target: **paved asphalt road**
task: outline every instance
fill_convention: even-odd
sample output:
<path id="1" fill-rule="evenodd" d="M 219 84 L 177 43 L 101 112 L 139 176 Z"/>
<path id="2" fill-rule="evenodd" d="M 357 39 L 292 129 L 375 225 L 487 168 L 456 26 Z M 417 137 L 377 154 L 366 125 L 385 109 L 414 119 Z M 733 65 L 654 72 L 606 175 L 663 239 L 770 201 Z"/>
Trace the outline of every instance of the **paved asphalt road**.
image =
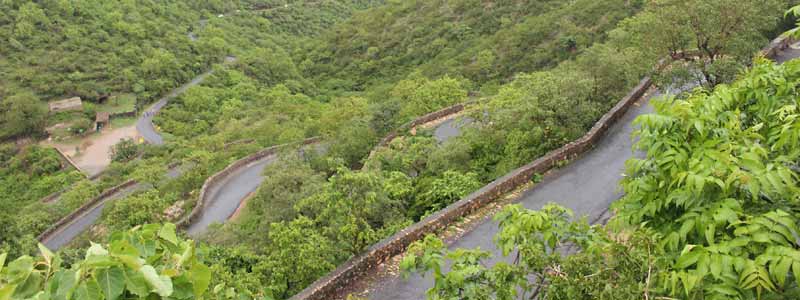
<path id="1" fill-rule="evenodd" d="M 209 71 L 199 75 L 187 83 L 175 89 L 152 105 L 143 113 L 137 121 L 136 126 L 139 133 L 147 142 L 155 145 L 159 145 L 163 144 L 163 139 L 161 135 L 157 133 L 152 122 L 154 116 L 172 99 L 183 93 L 190 88 L 200 83 L 209 75 L 214 71 Z"/>
<path id="2" fill-rule="evenodd" d="M 192 223 L 187 230 L 187 233 L 192 236 L 201 236 L 212 223 L 223 223 L 231 217 L 245 197 L 252 192 L 256 191 L 263 181 L 263 175 L 264 169 L 276 159 L 276 155 L 270 155 L 245 167 L 230 175 L 220 184 L 209 189 L 209 203 L 204 207 L 203 212 L 199 219 Z M 461 126 L 469 123 L 469 120 L 463 122 L 461 118 L 455 118 L 444 122 L 435 128 L 434 135 L 439 142 L 443 142 L 448 139 L 459 135 Z M 318 150 L 324 151 L 323 146 L 318 146 Z"/>
<path id="3" fill-rule="evenodd" d="M 634 105 L 616 125 L 612 127 L 595 149 L 566 166 L 549 174 L 534 188 L 525 192 L 517 201 L 529 209 L 538 209 L 550 202 L 556 202 L 573 210 L 576 215 L 589 215 L 590 220 L 599 217 L 613 201 L 619 198 L 617 183 L 624 170 L 624 162 L 632 156 L 630 135 L 634 129 L 631 123 L 636 116 L 652 111 L 647 100 L 638 105 Z M 397 277 L 388 278 L 384 281 L 373 283 L 372 291 L 368 295 L 370 299 L 424 299 L 426 290 L 432 286 L 433 282 L 431 275 L 424 277 L 414 274 L 407 281 Z M 462 248 L 480 248 L 494 253 L 494 257 L 501 257 L 500 251 L 494 245 L 493 238 L 498 229 L 498 224 L 489 217 L 479 225 L 450 246 L 451 249 Z"/>
<path id="4" fill-rule="evenodd" d="M 265 157 L 260 160 L 253 162 L 245 167 L 231 174 L 218 185 L 209 189 L 209 203 L 203 208 L 203 212 L 200 218 L 191 224 L 187 230 L 188 235 L 196 237 L 203 234 L 207 230 L 208 226 L 214 223 L 224 223 L 234 214 L 241 203 L 250 193 L 256 191 L 262 183 L 264 179 L 263 175 L 265 168 L 271 164 L 278 158 L 278 154 L 273 154 Z M 311 146 L 307 145 L 300 148 L 299 153 L 302 155 L 307 148 L 311 147 L 318 153 L 325 153 L 329 147 L 326 144 L 318 143 Z"/>
<path id="5" fill-rule="evenodd" d="M 262 174 L 266 166 L 275 161 L 277 155 L 269 155 L 262 159 L 254 162 L 227 177 L 222 183 L 211 188 L 207 192 L 209 201 L 204 208 L 202 214 L 199 219 L 192 223 L 187 230 L 188 234 L 192 236 L 202 235 L 211 223 L 224 223 L 235 212 L 243 199 L 250 193 L 256 190 L 260 185 L 264 179 Z"/>
<path id="6" fill-rule="evenodd" d="M 137 191 L 146 190 L 147 186 L 140 184 L 135 184 L 110 196 L 103 201 L 99 203 L 71 222 L 66 224 L 48 238 L 41 242 L 51 250 L 57 250 L 66 245 L 93 225 L 100 217 L 104 208 L 109 201 L 120 199 L 132 194 Z M 181 173 L 181 169 L 177 167 L 168 171 L 167 178 L 177 178 Z"/>
<path id="7" fill-rule="evenodd" d="M 443 143 L 451 138 L 455 137 L 461 134 L 461 128 L 473 122 L 473 119 L 466 117 L 455 117 L 457 118 L 452 118 L 445 121 L 440 124 L 434 129 L 433 136 L 439 143 Z"/>
<path id="8" fill-rule="evenodd" d="M 175 89 L 152 105 L 147 109 L 137 121 L 136 127 L 140 135 L 149 143 L 157 145 L 163 144 L 163 139 L 161 135 L 157 133 L 152 122 L 153 117 L 166 105 L 168 101 L 185 92 L 189 88 L 202 82 L 213 71 L 208 71 L 199 75 L 187 83 Z M 194 42 L 198 39 L 197 35 L 192 31 L 187 34 L 189 39 Z M 199 30 L 205 27 L 208 21 L 207 19 L 201 19 L 199 22 Z M 231 58 L 229 56 L 226 61 Z"/>
<path id="9" fill-rule="evenodd" d="M 618 123 L 611 127 L 607 134 L 595 149 L 566 166 L 547 175 L 542 182 L 535 187 L 524 192 L 517 202 L 530 209 L 539 209 L 547 203 L 554 202 L 573 210 L 577 216 L 587 216 L 590 221 L 599 219 L 607 210 L 610 204 L 620 198 L 622 194 L 618 185 L 624 171 L 624 162 L 633 156 L 631 133 L 635 130 L 632 121 L 639 115 L 653 112 L 648 98 L 633 106 Z M 372 282 L 368 297 L 372 299 L 425 299 L 425 291 L 434 285 L 430 274 L 424 277 L 414 274 L 407 281 L 395 276 Z M 497 259 L 488 263 L 495 264 L 502 255 L 493 243 L 493 238 L 498 231 L 498 224 L 487 217 L 482 223 L 448 247 L 452 249 L 461 248 L 479 248 L 492 252 Z M 780 63 L 800 56 L 800 49 L 789 48 L 776 56 L 775 60 Z M 659 97 L 658 93 L 652 97 Z"/>

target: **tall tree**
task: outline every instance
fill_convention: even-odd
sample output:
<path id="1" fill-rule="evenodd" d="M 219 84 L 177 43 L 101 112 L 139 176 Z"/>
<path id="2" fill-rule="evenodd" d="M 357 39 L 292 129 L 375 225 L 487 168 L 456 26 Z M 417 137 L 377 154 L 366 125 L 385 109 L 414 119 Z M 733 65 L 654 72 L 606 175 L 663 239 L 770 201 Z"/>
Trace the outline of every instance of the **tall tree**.
<path id="1" fill-rule="evenodd" d="M 753 52 L 766 44 L 767 39 L 764 33 L 775 26 L 779 20 L 772 12 L 781 10 L 781 0 L 657 0 L 648 5 L 646 11 L 633 22 L 638 31 L 643 33 L 639 40 L 644 48 L 650 48 L 656 53 L 677 57 L 684 53 L 690 54 L 685 61 L 676 62 L 673 66 L 678 71 L 667 75 L 670 79 L 679 72 L 683 72 L 688 79 L 712 87 L 724 82 L 730 81 L 740 68 L 749 63 Z"/>

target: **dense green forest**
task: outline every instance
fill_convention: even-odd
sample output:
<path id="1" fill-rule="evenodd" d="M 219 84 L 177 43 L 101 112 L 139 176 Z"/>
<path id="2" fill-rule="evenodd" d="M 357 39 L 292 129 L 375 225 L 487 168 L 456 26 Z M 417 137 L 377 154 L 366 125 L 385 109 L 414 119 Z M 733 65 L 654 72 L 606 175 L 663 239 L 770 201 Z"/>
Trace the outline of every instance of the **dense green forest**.
<path id="1" fill-rule="evenodd" d="M 632 176 L 623 184 L 628 195 L 618 203 L 617 232 L 571 222 L 566 211 L 554 206 L 537 213 L 512 207 L 498 217 L 510 224 L 529 218 L 548 219 L 559 226 L 538 226 L 523 234 L 551 234 L 589 250 L 567 258 L 541 250 L 515 267 L 515 275 L 547 274 L 544 264 L 557 262 L 581 275 L 616 268 L 625 274 L 552 279 L 552 299 L 584 297 L 642 298 L 641 264 L 653 260 L 653 285 L 670 283 L 673 288 L 651 289 L 653 294 L 692 298 L 717 297 L 732 289 L 744 299 L 761 292 L 788 296 L 797 286 L 786 284 L 778 268 L 793 267 L 789 245 L 767 231 L 756 237 L 757 223 L 795 221 L 790 211 L 797 175 L 772 162 L 796 162 L 792 89 L 780 85 L 795 80 L 792 63 L 780 67 L 762 61 L 743 75 L 755 52 L 784 29 L 783 13 L 793 1 L 674 0 L 644 1 L 611 0 L 541 1 L 526 0 L 344 1 L 241 1 L 3 1 L 0 7 L 0 51 L 0 109 L 0 176 L 0 252 L 21 258 L 3 266 L 6 256 L 0 256 L 0 295 L 13 293 L 12 299 L 53 296 L 74 299 L 156 297 L 184 299 L 209 293 L 209 298 L 264 297 L 286 299 L 369 246 L 474 191 L 485 184 L 582 135 L 664 57 L 694 50 L 698 59 L 677 60 L 655 77 L 661 86 L 698 83 L 706 88 L 684 99 L 659 101 L 656 115 L 640 118 L 646 160 L 630 162 Z M 47 125 L 76 115 L 47 115 L 46 101 L 76 96 L 94 104 L 109 95 L 133 94 L 139 109 L 206 70 L 214 70 L 206 80 L 175 99 L 154 119 L 168 143 L 162 146 L 123 144 L 102 179 L 91 181 L 69 169 L 51 149 L 12 141 L 41 138 Z M 321 135 L 325 151 L 286 152 L 264 171 L 265 180 L 236 221 L 215 227 L 197 244 L 183 240 L 170 223 L 182 218 L 164 213 L 174 207 L 185 214 L 193 208 L 204 180 L 233 161 L 265 147 Z M 36 247 L 35 235 L 100 192 L 133 177 L 150 187 L 108 204 L 97 226 L 57 255 Z M 477 102 L 464 113 L 475 121 L 459 136 L 440 144 L 428 129 L 398 138 L 366 159 L 380 138 L 401 124 L 426 113 L 470 99 Z M 719 184 L 705 171 L 748 152 L 754 157 Z M 523 279 L 519 285 L 464 281 L 487 289 L 469 299 L 484 299 L 531 286 Z M 441 259 L 442 242 L 428 239 L 411 250 Z M 500 237 L 510 247 L 555 248 L 533 238 L 530 245 L 515 245 L 513 237 Z M 186 167 L 176 179 L 164 176 L 171 162 Z M 39 198 L 66 188 L 58 203 L 40 203 Z M 466 252 L 457 257 L 477 265 L 482 252 Z M 709 148 L 727 152 L 685 161 Z M 631 261 L 602 259 L 627 252 Z M 405 263 L 407 269 L 427 268 L 413 259 Z M 492 274 L 509 270 L 490 269 L 479 280 L 492 280 Z M 762 244 L 751 247 L 738 245 L 745 237 Z M 614 282 L 623 288 L 603 291 L 603 282 Z M 739 285 L 738 274 L 758 278 Z M 689 146 L 675 150 L 662 140 Z M 746 252 L 750 260 L 726 260 Z M 760 103 L 744 101 L 755 92 Z M 89 110 L 76 118 L 94 117 Z M 88 241 L 109 241 L 103 247 Z"/>
<path id="2" fill-rule="evenodd" d="M 223 68 L 222 59 L 228 55 L 240 57 L 239 74 L 257 66 L 264 69 L 248 71 L 276 81 L 283 80 L 281 64 L 292 63 L 287 54 L 303 41 L 358 9 L 379 3 L 375 1 L 339 1 L 314 4 L 256 1 L 237 3 L 220 1 L 201 4 L 193 1 L 165 2 L 118 2 L 92 1 L 81 3 L 46 1 L 42 3 L 5 1 L 0 6 L 3 15 L 0 30 L 4 38 L 14 41 L 18 26 L 25 27 L 26 15 L 33 14 L 39 18 L 26 41 L 36 52 L 14 48 L 3 42 L 0 63 L 6 71 L 0 87 L 0 139 L 4 140 L 2 147 L 0 201 L 3 213 L 0 219 L 0 247 L 12 253 L 27 252 L 35 249 L 34 237 L 54 222 L 105 189 L 133 177 L 146 178 L 147 182 L 161 180 L 164 164 L 185 159 L 190 162 L 203 161 L 208 168 L 197 168 L 171 183 L 160 184 L 162 188 L 174 187 L 179 192 L 162 193 L 158 203 L 173 203 L 178 196 L 192 198 L 189 192 L 196 189 L 213 170 L 222 168 L 228 159 L 255 151 L 258 145 L 221 154 L 217 157 L 203 156 L 209 152 L 191 152 L 202 148 L 176 144 L 172 149 L 159 149 L 140 146 L 133 147 L 134 154 L 119 157 L 98 181 L 88 181 L 72 169 L 51 149 L 26 144 L 26 139 L 16 145 L 13 139 L 42 136 L 41 130 L 49 123 L 71 118 L 94 120 L 94 111 L 87 104 L 82 112 L 67 114 L 47 114 L 46 101 L 71 96 L 79 96 L 89 103 L 99 102 L 101 95 L 126 93 L 135 95 L 139 108 L 205 70 Z M 68 187 L 57 205 L 39 203 L 39 199 Z M 115 26 L 138 26 L 142 34 L 133 36 Z M 265 140 L 261 145 L 290 140 L 297 136 L 291 135 Z M 71 82 L 64 70 L 73 70 L 86 76 Z M 269 20 L 278 19 L 271 15 L 283 10 L 292 11 L 275 24 Z M 141 85 L 126 83 L 125 74 L 133 75 Z M 67 35 L 67 27 L 86 34 Z M 198 38 L 194 41 L 187 36 L 191 31 Z M 250 81 L 251 86 L 262 86 L 258 81 Z M 144 159 L 125 160 L 138 155 Z M 308 111 L 321 111 L 309 105 Z M 80 85 L 92 84 L 83 91 Z M 45 58 L 54 62 L 40 64 Z M 279 98 L 283 95 L 276 92 L 272 97 Z M 156 50 L 164 55 L 153 55 Z"/>

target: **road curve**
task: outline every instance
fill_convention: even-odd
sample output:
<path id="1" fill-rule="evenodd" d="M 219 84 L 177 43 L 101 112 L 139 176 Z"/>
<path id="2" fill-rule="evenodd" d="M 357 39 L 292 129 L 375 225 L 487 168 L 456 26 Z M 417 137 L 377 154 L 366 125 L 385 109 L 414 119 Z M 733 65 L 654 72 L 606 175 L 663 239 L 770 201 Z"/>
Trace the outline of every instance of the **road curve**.
<path id="1" fill-rule="evenodd" d="M 183 93 L 190 88 L 199 84 L 208 76 L 214 72 L 212 71 L 208 71 L 201 74 L 194 78 L 189 82 L 173 90 L 153 104 L 143 113 L 137 121 L 136 126 L 137 130 L 144 140 L 151 144 L 158 145 L 163 145 L 163 137 L 156 131 L 153 123 L 152 122 L 154 116 L 167 104 L 169 100 L 173 99 Z"/>
<path id="2" fill-rule="evenodd" d="M 623 175 L 625 162 L 634 155 L 631 134 L 634 130 L 633 120 L 640 115 L 652 112 L 652 108 L 649 104 L 650 98 L 662 96 L 660 92 L 639 101 L 611 128 L 594 149 L 563 168 L 555 170 L 544 177 L 543 181 L 525 192 L 514 201 L 529 209 L 540 209 L 543 205 L 553 202 L 573 210 L 576 216 L 587 216 L 590 221 L 600 220 L 612 202 L 620 198 L 622 194 L 619 188 L 619 182 Z M 392 274 L 369 282 L 370 289 L 365 295 L 370 299 L 394 299 L 398 300 L 425 299 L 425 292 L 433 286 L 432 274 L 428 274 L 424 277 L 418 274 L 412 274 L 406 281 Z M 497 224 L 488 216 L 478 225 L 449 246 L 450 249 L 465 248 L 479 248 L 489 251 L 493 254 L 492 260 L 487 262 L 490 266 L 504 258 L 492 240 L 499 229 Z M 774 60 L 779 63 L 800 57 L 800 50 L 791 47 L 777 53 Z"/>
<path id="3" fill-rule="evenodd" d="M 551 172 L 534 188 L 525 192 L 517 201 L 527 208 L 538 209 L 548 202 L 556 202 L 573 210 L 576 215 L 590 215 L 590 220 L 602 214 L 611 203 L 619 198 L 620 194 L 616 186 L 624 170 L 624 162 L 632 156 L 630 135 L 633 131 L 632 120 L 641 114 L 650 112 L 649 98 L 634 105 L 615 125 L 610 128 L 606 136 L 596 145 L 595 149 L 563 168 Z M 406 280 L 392 276 L 371 284 L 373 290 L 367 295 L 371 299 L 425 299 L 425 291 L 434 285 L 430 273 L 425 278 L 415 273 Z M 493 238 L 498 229 L 498 224 L 487 217 L 483 222 L 451 245 L 450 249 L 479 247 L 492 252 L 496 258 L 503 257 L 494 245 Z"/>
<path id="4" fill-rule="evenodd" d="M 120 199 L 132 194 L 137 191 L 145 190 L 150 187 L 137 183 L 121 190 L 107 197 L 70 222 L 62 226 L 41 242 L 50 249 L 55 251 L 70 243 L 75 238 L 90 228 L 100 218 L 107 203 L 114 200 Z M 177 167 L 168 170 L 167 178 L 177 178 L 181 173 L 181 168 Z"/>
<path id="5" fill-rule="evenodd" d="M 274 162 L 277 156 L 275 153 L 267 156 L 244 167 L 226 177 L 220 184 L 213 185 L 207 192 L 209 195 L 209 201 L 205 205 L 199 218 L 190 224 L 186 232 L 191 236 L 197 236 L 202 235 L 211 224 L 224 222 L 231 217 L 248 194 L 255 191 L 259 187 L 263 180 L 262 174 L 266 166 Z"/>
<path id="6" fill-rule="evenodd" d="M 141 184 L 136 184 L 128 188 L 123 189 L 100 202 L 91 208 L 71 222 L 66 224 L 57 231 L 52 234 L 46 239 L 42 240 L 41 243 L 51 250 L 55 251 L 70 243 L 74 239 L 92 226 L 100 217 L 104 208 L 108 202 L 125 197 L 144 188 Z"/>

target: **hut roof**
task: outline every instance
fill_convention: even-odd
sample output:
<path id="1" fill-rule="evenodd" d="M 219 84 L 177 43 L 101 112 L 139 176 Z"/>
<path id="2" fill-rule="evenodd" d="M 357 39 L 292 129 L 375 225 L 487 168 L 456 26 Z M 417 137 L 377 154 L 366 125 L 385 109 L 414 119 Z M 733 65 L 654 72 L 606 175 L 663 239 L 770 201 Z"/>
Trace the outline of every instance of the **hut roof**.
<path id="1" fill-rule="evenodd" d="M 80 97 L 75 97 L 71 98 L 49 102 L 49 110 L 52 112 L 64 111 L 69 110 L 78 110 L 82 109 L 82 102 Z"/>

